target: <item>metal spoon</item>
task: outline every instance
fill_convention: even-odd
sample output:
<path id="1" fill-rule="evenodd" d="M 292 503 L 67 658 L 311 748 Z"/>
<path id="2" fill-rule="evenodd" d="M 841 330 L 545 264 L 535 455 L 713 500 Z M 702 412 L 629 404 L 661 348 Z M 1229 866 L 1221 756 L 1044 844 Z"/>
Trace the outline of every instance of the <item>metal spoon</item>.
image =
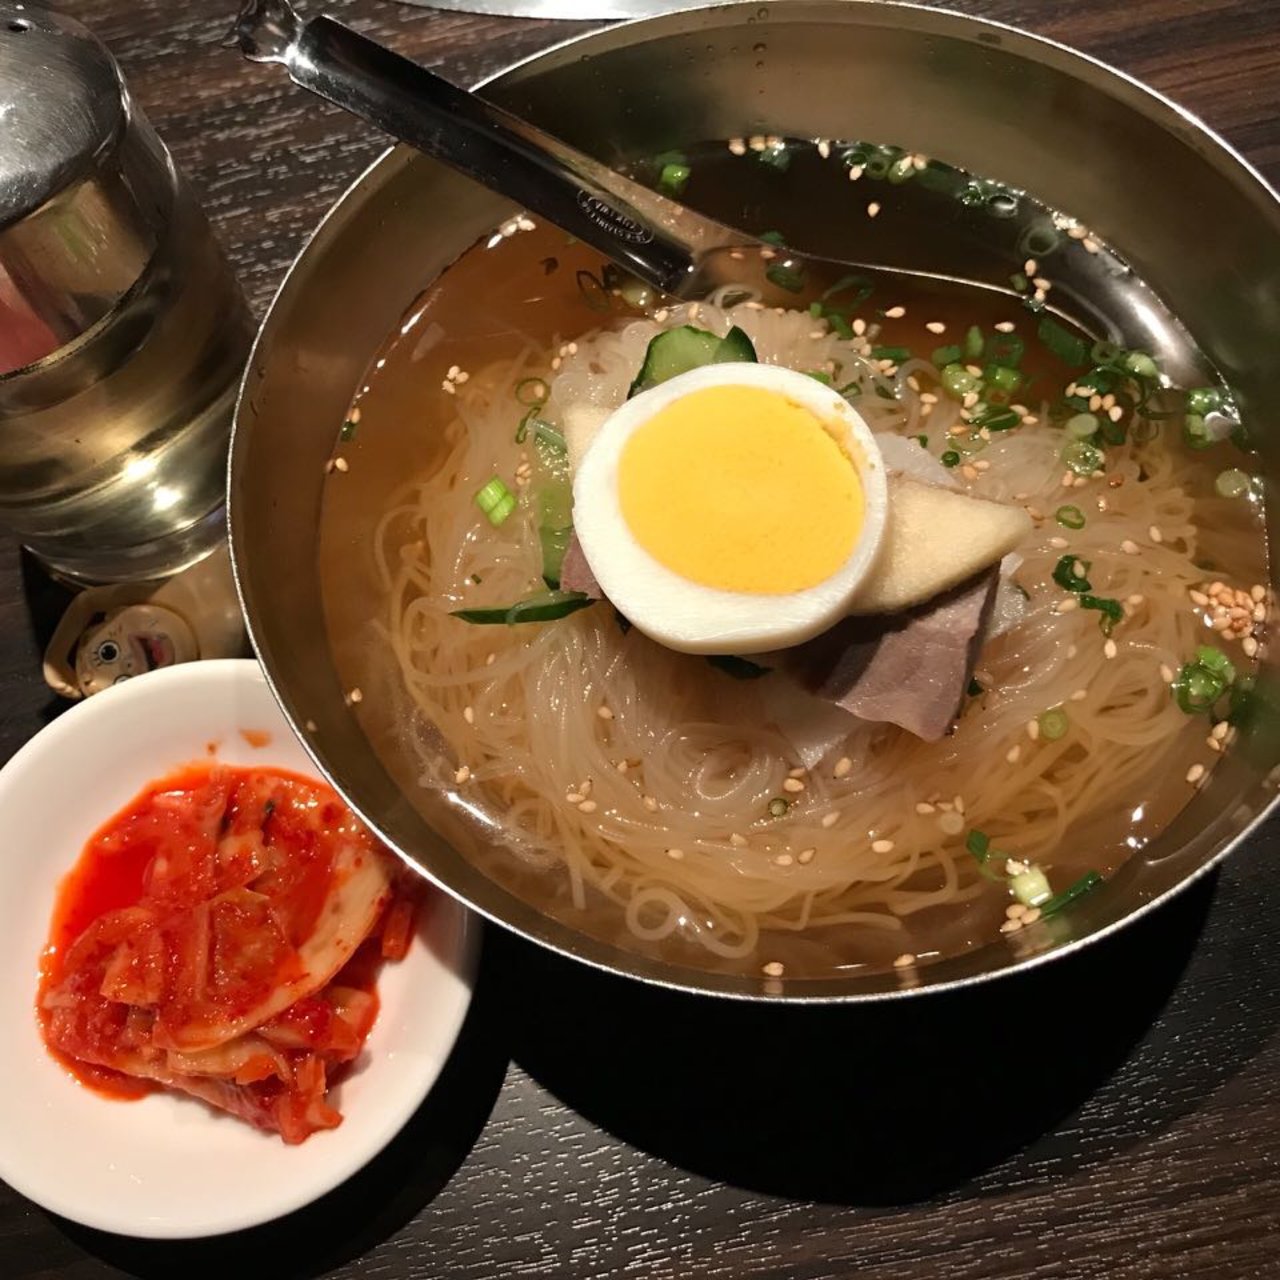
<path id="1" fill-rule="evenodd" d="M 991 254 L 991 280 L 902 266 L 821 258 L 767 243 L 672 200 L 619 173 L 523 119 L 493 105 L 324 15 L 304 21 L 285 0 L 246 0 L 226 42 L 252 61 L 283 65 L 294 82 L 503 195 L 583 241 L 661 292 L 681 299 L 699 300 L 724 283 L 758 289 L 770 301 L 804 305 L 794 291 L 781 297 L 774 281 L 783 273 L 810 281 L 832 281 L 853 271 L 891 286 L 893 279 L 927 282 L 934 291 L 999 292 L 1022 304 L 1026 297 L 1006 285 L 1009 258 Z M 1211 370 L 1185 330 L 1154 293 L 1106 249 L 1099 253 L 1067 253 L 1056 270 L 1052 294 L 1035 305 L 1074 324 L 1090 336 L 1154 352 L 1167 375 L 1183 386 L 1206 380 Z M 974 244 L 957 245 L 953 259 L 974 270 Z M 1045 226 L 1053 214 L 1024 195 L 1022 204 Z"/>

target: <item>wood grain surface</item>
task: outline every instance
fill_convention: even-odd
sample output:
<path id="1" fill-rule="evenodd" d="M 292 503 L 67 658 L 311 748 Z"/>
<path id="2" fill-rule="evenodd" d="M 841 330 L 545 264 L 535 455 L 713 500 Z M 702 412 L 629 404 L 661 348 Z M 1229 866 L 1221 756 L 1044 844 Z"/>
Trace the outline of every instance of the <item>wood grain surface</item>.
<path id="1" fill-rule="evenodd" d="M 0 1185 L 0 1278 L 181 1277 L 589 1278 L 972 1280 L 1239 1280 L 1280 1276 L 1280 827 L 1271 826 L 1210 881 L 1119 938 L 994 989 L 883 1010 L 746 1010 L 641 990 L 573 967 L 491 934 L 476 1002 L 455 1057 L 420 1115 L 373 1165 L 323 1201 L 276 1225 L 216 1241 L 163 1245 L 109 1237 L 51 1217 Z M 113 46 L 139 99 L 200 191 L 259 311 L 320 214 L 385 144 L 367 129 L 289 88 L 280 75 L 218 49 L 234 0 L 62 0 Z M 1014 23 L 1066 41 L 1145 79 L 1205 118 L 1274 181 L 1280 178 L 1280 2 L 1266 0 L 952 0 L 950 7 Z M 465 82 L 590 26 L 436 14 L 372 0 L 334 0 L 331 13 Z M 38 679 L 38 654 L 59 594 L 8 545 L 0 548 L 0 756 L 6 757 L 59 708 Z"/>

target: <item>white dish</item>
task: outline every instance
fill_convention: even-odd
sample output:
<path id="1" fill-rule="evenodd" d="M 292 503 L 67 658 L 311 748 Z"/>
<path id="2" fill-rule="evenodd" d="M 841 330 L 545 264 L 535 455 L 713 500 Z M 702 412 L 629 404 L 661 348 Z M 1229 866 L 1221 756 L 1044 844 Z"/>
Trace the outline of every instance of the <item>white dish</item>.
<path id="1" fill-rule="evenodd" d="M 382 1012 L 352 1073 L 335 1091 L 344 1122 L 293 1147 L 191 1099 L 156 1093 L 135 1102 L 107 1100 L 75 1081 L 46 1051 L 34 1016 L 37 970 L 59 881 L 73 865 L 90 835 L 152 779 L 193 760 L 207 759 L 210 742 L 227 764 L 275 766 L 314 776 L 316 771 L 277 707 L 255 661 L 225 659 L 164 669 L 112 688 L 71 709 L 24 746 L 0 773 L 0 1178 L 46 1209 L 94 1228 L 142 1237 L 185 1238 L 230 1232 L 277 1218 L 318 1198 L 361 1168 L 390 1141 L 426 1097 L 451 1051 L 469 1005 L 478 947 L 478 924 L 456 901 L 436 892 L 406 959 L 385 968 L 378 984 Z M 268 743 L 251 746 L 242 730 L 265 732 Z"/>

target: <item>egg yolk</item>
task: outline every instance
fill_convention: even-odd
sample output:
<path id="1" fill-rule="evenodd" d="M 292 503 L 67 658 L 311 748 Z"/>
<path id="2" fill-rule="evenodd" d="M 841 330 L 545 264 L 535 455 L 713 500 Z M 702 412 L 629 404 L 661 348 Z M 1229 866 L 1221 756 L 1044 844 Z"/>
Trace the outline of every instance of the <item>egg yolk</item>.
<path id="1" fill-rule="evenodd" d="M 852 553 L 863 522 L 865 501 L 858 471 L 817 415 L 783 394 L 758 387 L 722 386 L 695 391 L 665 406 L 635 430 L 622 450 L 617 474 L 622 515 L 636 541 L 661 564 L 685 578 L 706 586 L 740 593 L 785 594 L 813 587 L 836 573 Z"/>

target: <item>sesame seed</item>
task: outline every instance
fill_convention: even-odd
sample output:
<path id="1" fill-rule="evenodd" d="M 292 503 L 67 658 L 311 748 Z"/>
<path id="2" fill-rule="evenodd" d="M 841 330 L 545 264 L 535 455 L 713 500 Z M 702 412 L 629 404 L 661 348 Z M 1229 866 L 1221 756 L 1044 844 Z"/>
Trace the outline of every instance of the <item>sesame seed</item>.
<path id="1" fill-rule="evenodd" d="M 781 962 L 775 961 L 766 962 L 762 967 L 762 972 L 766 975 L 772 977 L 780 977 L 784 972 L 784 966 Z"/>
<path id="2" fill-rule="evenodd" d="M 807 772 L 806 768 L 802 766 L 792 768 L 788 772 L 788 776 L 794 778 L 800 778 L 805 776 Z"/>
<path id="3" fill-rule="evenodd" d="M 895 319 L 901 318 L 906 315 L 906 311 L 905 307 L 899 305 L 887 309 L 884 314 L 886 318 Z"/>
<path id="4" fill-rule="evenodd" d="M 1252 658 L 1257 654 L 1259 647 L 1258 641 L 1251 636 L 1246 636 L 1242 641 L 1242 649 L 1246 656 Z"/>
<path id="5" fill-rule="evenodd" d="M 1254 585 L 1249 592 L 1252 600 L 1259 603 L 1265 600 L 1266 594 L 1266 589 L 1260 585 Z"/>
<path id="6" fill-rule="evenodd" d="M 473 707 L 469 705 L 463 709 L 463 717 L 467 724 L 474 724 L 475 720 L 475 713 Z"/>
<path id="7" fill-rule="evenodd" d="M 733 847 L 738 848 L 745 847 L 748 843 L 747 839 L 740 834 L 735 832 L 730 834 L 729 838 L 729 842 Z"/>
<path id="8" fill-rule="evenodd" d="M 1139 593 L 1133 593 L 1128 596 L 1126 603 L 1136 608 L 1145 603 L 1145 596 Z"/>
<path id="9" fill-rule="evenodd" d="M 471 771 L 468 766 L 464 765 L 456 770 L 454 774 L 454 782 L 457 784 L 462 784 L 468 781 L 471 776 Z"/>
<path id="10" fill-rule="evenodd" d="M 780 867 L 786 867 L 792 865 L 794 860 L 792 854 L 784 852 L 777 855 L 772 859 L 773 864 Z"/>
<path id="11" fill-rule="evenodd" d="M 577 806 L 578 810 L 585 814 L 593 813 L 597 810 L 598 806 L 596 801 L 589 799 L 583 799 Z"/>
<path id="12" fill-rule="evenodd" d="M 1052 287 L 1051 282 L 1044 278 L 1037 276 L 1032 282 L 1038 291 L 1048 292 Z"/>
<path id="13" fill-rule="evenodd" d="M 1126 539 L 1120 544 L 1120 548 L 1123 553 L 1133 555 L 1138 554 L 1140 549 L 1136 543 L 1130 539 Z"/>
<path id="14" fill-rule="evenodd" d="M 336 457 L 333 463 L 335 469 L 341 473 L 346 473 L 349 469 L 349 465 L 347 461 L 344 457 Z"/>
<path id="15" fill-rule="evenodd" d="M 924 392 L 919 396 L 922 404 L 931 406 L 938 403 L 939 398 L 936 393 L 928 392 Z"/>
<path id="16" fill-rule="evenodd" d="M 1163 683 L 1170 684 L 1175 680 L 1175 674 L 1172 668 L 1166 664 L 1162 663 L 1159 668 L 1159 673 Z"/>
<path id="17" fill-rule="evenodd" d="M 1015 745 L 1007 752 L 1005 758 L 1007 763 L 1014 764 L 1018 761 L 1021 755 L 1021 746 Z"/>
<path id="18" fill-rule="evenodd" d="M 471 375 L 465 371 L 461 371 L 456 375 L 455 380 L 456 384 L 461 385 L 467 382 Z"/>
<path id="19" fill-rule="evenodd" d="M 1206 607 L 1209 603 L 1209 597 L 1202 592 L 1191 588 L 1188 592 L 1189 597 L 1193 603 L 1199 607 Z"/>
<path id="20" fill-rule="evenodd" d="M 821 821 L 822 828 L 828 829 L 835 825 L 839 818 L 839 814 L 834 811 L 825 814 Z"/>
<path id="21" fill-rule="evenodd" d="M 829 158 L 831 149 L 829 141 L 825 140 L 818 140 L 816 148 L 821 158 L 825 159 Z"/>
<path id="22" fill-rule="evenodd" d="M 873 842 L 871 846 L 872 852 L 879 854 L 884 854 L 892 852 L 894 848 L 894 842 L 887 839 L 880 839 Z"/>
<path id="23" fill-rule="evenodd" d="M 812 861 L 816 854 L 816 848 L 809 847 L 802 850 L 796 855 L 796 861 L 802 865 L 807 865 Z"/>
<path id="24" fill-rule="evenodd" d="M 1028 910 L 1024 904 L 1015 902 L 1006 907 L 1006 918 L 1013 920 L 1021 920 Z"/>
<path id="25" fill-rule="evenodd" d="M 1074 691 L 1070 696 L 1070 700 L 1077 702 L 1085 700 L 1087 697 L 1087 689 L 1081 688 Z"/>
<path id="26" fill-rule="evenodd" d="M 1018 919 L 1007 919 L 999 926 L 999 931 L 1003 934 L 1007 934 L 1018 931 L 1022 928 L 1022 922 Z"/>
<path id="27" fill-rule="evenodd" d="M 1163 542 L 1163 536 L 1159 527 L 1153 524 L 1149 528 L 1148 533 L 1152 542 L 1159 544 Z"/>
<path id="28" fill-rule="evenodd" d="M 1049 545 L 1055 549 L 1064 549 L 1069 545 L 1067 539 L 1059 536 L 1055 536 L 1050 539 Z"/>
<path id="29" fill-rule="evenodd" d="M 1231 621 L 1229 617 L 1223 615 L 1214 618 L 1210 624 L 1212 629 L 1216 631 L 1226 631 L 1231 625 Z"/>
<path id="30" fill-rule="evenodd" d="M 446 376 L 451 380 L 456 379 L 461 371 L 460 366 L 456 364 L 452 364 L 449 368 Z"/>
<path id="31" fill-rule="evenodd" d="M 864 172 L 865 167 L 861 165 L 850 166 L 848 174 L 849 181 L 856 181 L 862 177 Z"/>
<path id="32" fill-rule="evenodd" d="M 1036 259 L 1032 258 L 1028 258 L 1024 263 L 1023 272 L 1029 279 L 1034 278 L 1038 273 L 1038 263 Z"/>
<path id="33" fill-rule="evenodd" d="M 626 774 L 629 768 L 629 762 L 625 759 L 621 759 L 616 762 L 615 767 L 616 771 L 620 774 Z"/>
<path id="34" fill-rule="evenodd" d="M 910 953 L 905 953 L 898 956 L 893 963 L 894 967 L 900 969 L 916 966 L 916 956 Z"/>
<path id="35" fill-rule="evenodd" d="M 307 732 L 316 732 L 318 728 L 317 724 L 312 720 L 308 719 L 305 723 L 304 727 Z"/>
<path id="36" fill-rule="evenodd" d="M 1085 250 L 1091 254 L 1097 254 L 1100 249 L 1099 243 L 1090 237 L 1086 237 L 1081 242 Z"/>
<path id="37" fill-rule="evenodd" d="M 1013 322 L 1007 321 L 1003 321 L 995 324 L 995 329 L 1000 332 L 1005 333 L 1010 333 L 1014 331 L 1016 326 Z"/>
<path id="38" fill-rule="evenodd" d="M 1206 771 L 1203 764 L 1197 763 L 1191 766 L 1186 775 L 1186 781 L 1188 784 L 1195 785 L 1204 777 Z"/>
<path id="39" fill-rule="evenodd" d="M 852 760 L 847 756 L 839 759 L 835 765 L 833 771 L 833 776 L 838 779 L 846 777 L 852 771 Z"/>
<path id="40" fill-rule="evenodd" d="M 597 713 L 598 718 L 607 721 L 614 719 L 614 712 L 606 705 L 602 705 L 597 708 Z"/>
<path id="41" fill-rule="evenodd" d="M 867 325 L 864 319 L 858 318 L 854 319 L 851 326 L 855 336 L 862 336 L 866 333 Z"/>
<path id="42" fill-rule="evenodd" d="M 946 323 L 939 321 L 931 321 L 926 323 L 925 328 L 931 333 L 939 335 L 946 331 Z"/>
<path id="43" fill-rule="evenodd" d="M 642 802 L 646 810 L 652 812 L 658 810 L 658 802 L 654 797 L 647 795 L 643 797 Z"/>
<path id="44" fill-rule="evenodd" d="M 1123 416 L 1123 408 L 1117 404 L 1107 410 L 1109 419 L 1114 423 L 1118 423 Z"/>
<path id="45" fill-rule="evenodd" d="M 936 806 L 928 802 L 918 802 L 915 806 L 916 813 L 922 815 L 933 815 L 936 811 Z"/>
<path id="46" fill-rule="evenodd" d="M 874 218 L 879 214 L 881 207 L 879 203 L 874 201 L 868 204 L 866 212 L 868 217 Z"/>
<path id="47" fill-rule="evenodd" d="M 681 860 L 684 856 L 683 850 L 676 847 L 666 849 L 666 855 L 673 860 Z"/>
<path id="48" fill-rule="evenodd" d="M 954 799 L 954 806 L 957 813 L 964 814 L 965 810 L 965 803 L 962 796 L 957 794 Z"/>
<path id="49" fill-rule="evenodd" d="M 762 151 L 766 148 L 767 142 L 765 135 L 752 135 L 747 142 L 748 147 L 752 150 L 757 152 Z"/>
<path id="50" fill-rule="evenodd" d="M 733 155 L 740 156 L 745 155 L 747 149 L 745 139 L 736 137 L 728 140 L 728 148 Z"/>
<path id="51" fill-rule="evenodd" d="M 586 797 L 581 793 L 575 790 L 571 790 L 566 793 L 565 799 L 567 803 L 574 805 L 580 804 Z"/>
<path id="52" fill-rule="evenodd" d="M 1026 731 L 1029 738 L 1033 741 L 1037 740 L 1040 735 L 1040 728 L 1038 720 L 1033 718 L 1026 723 Z"/>
<path id="53" fill-rule="evenodd" d="M 789 777 L 783 781 L 783 790 L 793 794 L 805 791 L 805 784 L 801 779 Z"/>
<path id="54" fill-rule="evenodd" d="M 485 663 L 486 667 L 492 665 L 496 662 L 496 653 L 491 652 L 486 656 Z"/>
<path id="55" fill-rule="evenodd" d="M 966 464 L 962 466 L 961 471 L 964 478 L 970 481 L 976 481 L 979 475 L 975 467 L 970 464 Z"/>
<path id="56" fill-rule="evenodd" d="M 1055 612 L 1059 614 L 1070 612 L 1079 608 L 1079 600 L 1074 596 L 1068 596 L 1057 603 L 1055 607 Z"/>
<path id="57" fill-rule="evenodd" d="M 1034 923 L 1040 919 L 1042 914 L 1041 909 L 1037 907 L 1031 907 L 1026 912 L 1022 919 L 1023 925 L 1029 925 Z"/>
<path id="58" fill-rule="evenodd" d="M 1118 653 L 1118 648 L 1114 639 L 1107 639 L 1104 645 L 1104 656 L 1108 659 L 1114 659 Z"/>
<path id="59" fill-rule="evenodd" d="M 946 835 L 957 835 L 964 830 L 965 824 L 963 816 L 952 812 L 940 814 L 937 826 Z"/>

